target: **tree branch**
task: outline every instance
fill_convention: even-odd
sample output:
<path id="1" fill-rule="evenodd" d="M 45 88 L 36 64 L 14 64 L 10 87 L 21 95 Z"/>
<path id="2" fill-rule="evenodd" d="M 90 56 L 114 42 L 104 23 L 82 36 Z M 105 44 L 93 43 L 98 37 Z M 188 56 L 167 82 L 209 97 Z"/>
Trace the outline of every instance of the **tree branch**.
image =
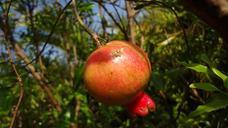
<path id="1" fill-rule="evenodd" d="M 140 40 L 137 45 L 142 48 L 144 48 L 145 42 L 145 38 L 144 34 L 145 34 L 142 29 L 139 22 L 137 21 L 135 17 L 134 16 L 134 21 L 136 25 L 136 28 L 137 26 L 140 34 Z"/>
<path id="2" fill-rule="evenodd" d="M 103 0 L 99 0 L 100 5 L 99 3 L 98 5 L 99 9 L 99 14 L 101 21 L 101 25 L 103 30 L 103 34 L 104 38 L 108 40 L 108 33 L 106 32 L 107 22 L 104 16 L 103 17 L 103 13 L 102 9 L 101 4 Z"/>
<path id="3" fill-rule="evenodd" d="M 55 31 L 55 27 L 56 27 L 58 22 L 61 18 L 64 12 L 70 4 L 72 1 L 73 0 L 70 0 L 61 11 L 58 16 L 55 22 L 52 27 L 51 31 L 48 36 L 46 41 L 42 48 L 35 58 L 34 58 L 23 67 L 25 67 L 37 60 L 39 57 L 40 56 L 41 56 L 45 49 L 52 36 Z"/>
<path id="4" fill-rule="evenodd" d="M 127 13 L 128 21 L 128 27 L 130 34 L 129 40 L 133 43 L 135 44 L 135 34 L 136 36 L 135 29 L 135 25 L 134 21 L 135 11 L 132 5 L 133 5 L 132 1 L 129 1 L 125 0 L 125 4 Z"/>
<path id="5" fill-rule="evenodd" d="M 40 66 L 41 71 L 42 75 L 43 75 L 43 74 L 46 69 L 46 68 L 43 63 L 42 60 L 41 56 L 38 56 L 40 52 L 39 47 L 39 36 L 37 32 L 37 30 L 34 23 L 34 10 L 36 6 L 33 0 L 31 3 L 27 2 L 27 3 L 25 2 L 26 7 L 27 5 L 28 11 L 28 18 L 30 21 L 32 35 L 33 39 L 33 43 L 35 44 L 36 50 L 36 56 L 39 57 L 35 59 L 38 61 L 36 61 Z"/>
<path id="6" fill-rule="evenodd" d="M 228 1 L 226 0 L 182 0 L 183 3 L 187 9 L 188 9 L 198 16 L 208 24 L 218 31 L 224 39 L 228 42 L 228 5 Z"/>
<path id="7" fill-rule="evenodd" d="M 174 7 L 171 7 L 168 5 L 166 3 L 155 0 L 151 1 L 141 1 L 139 2 L 144 2 L 144 4 L 142 4 L 136 7 L 136 9 L 139 9 L 146 6 L 153 4 L 166 8 L 173 12 L 173 13 L 175 16 L 179 25 L 182 30 L 184 38 L 184 39 L 186 46 L 187 51 L 189 55 L 190 58 L 191 56 L 191 50 L 189 44 L 189 43 L 185 29 L 185 28 L 179 17 L 177 13 L 173 8 Z"/>
<path id="8" fill-rule="evenodd" d="M 99 3 L 97 4 L 101 4 L 100 5 L 109 16 L 115 24 L 120 30 L 124 35 L 125 39 L 128 40 L 128 36 L 127 32 L 124 28 L 124 27 L 121 26 L 115 18 L 108 10 L 103 4 L 98 2 L 97 0 L 93 0 L 93 1 Z"/>
<path id="9" fill-rule="evenodd" d="M 116 13 L 121 24 L 121 25 L 126 32 L 126 27 L 125 27 L 122 19 L 115 5 L 115 3 L 110 3 L 114 9 Z"/>
<path id="10" fill-rule="evenodd" d="M 83 28 L 92 38 L 95 42 L 97 46 L 97 47 L 101 47 L 101 44 L 98 38 L 100 37 L 94 32 L 87 27 L 84 23 L 79 14 L 77 9 L 77 5 L 76 0 L 73 0 L 73 8 L 75 16 L 79 23 Z"/>
<path id="11" fill-rule="evenodd" d="M 8 20 L 10 8 L 12 3 L 12 0 L 10 0 L 9 3 L 9 4 L 4 15 L 5 17 L 5 24 L 3 21 L 3 28 L 4 26 L 3 31 L 5 34 L 4 35 L 6 40 L 9 40 L 10 36 L 9 38 L 10 33 L 9 35 L 10 30 L 6 28 L 9 28 L 9 24 Z"/>
<path id="12" fill-rule="evenodd" d="M 10 43 L 7 45 L 11 45 L 14 49 L 16 53 L 16 55 L 22 59 L 25 63 L 29 63 L 27 66 L 27 67 L 32 74 L 35 79 L 39 82 L 39 84 L 43 90 L 47 93 L 48 98 L 51 102 L 52 104 L 56 109 L 56 110 L 60 112 L 61 111 L 61 107 L 57 100 L 54 97 L 51 92 L 51 91 L 48 86 L 45 82 L 44 78 L 41 76 L 39 72 L 36 72 L 34 66 L 30 64 L 30 60 L 28 58 L 22 49 L 15 41 L 12 34 L 8 20 L 8 14 L 10 9 L 11 1 L 10 1 L 9 5 L 5 14 L 5 22 L 1 22 L 3 23 L 3 26 L 1 26 L 2 31 L 3 29 L 5 39 L 7 43 Z"/>
<path id="13" fill-rule="evenodd" d="M 13 60 L 11 52 L 9 47 L 7 48 L 8 50 L 9 61 L 17 78 L 17 81 L 19 85 L 20 89 L 20 94 L 17 104 L 13 113 L 13 119 L 12 119 L 10 124 L 10 128 L 13 128 L 15 120 L 16 120 L 17 114 L 21 103 L 24 95 L 24 90 L 22 81 L 21 77 L 18 72 L 14 63 L 13 64 Z"/>
<path id="14" fill-rule="evenodd" d="M 48 98 L 52 104 L 56 109 L 57 111 L 61 112 L 61 107 L 59 103 L 52 94 L 51 89 L 50 91 L 49 85 L 47 85 L 44 79 L 38 71 L 37 73 L 33 65 L 31 64 L 30 63 L 27 67 L 33 76 L 39 83 L 39 84 L 41 87 L 46 93 L 48 97 Z M 25 63 L 29 63 L 30 61 L 24 52 L 17 43 L 16 45 L 15 43 L 14 48 L 16 53 Z"/>
<path id="15" fill-rule="evenodd" d="M 18 100 L 17 104 L 13 113 L 13 117 L 10 124 L 10 128 L 13 128 L 15 120 L 16 120 L 17 114 L 21 103 L 24 95 L 24 90 L 22 81 L 21 77 L 18 72 L 14 63 L 13 62 L 12 56 L 11 53 L 9 46 L 8 48 L 8 52 L 9 60 L 15 74 L 19 85 L 20 91 L 19 99 Z"/>
<path id="16" fill-rule="evenodd" d="M 18 72 L 14 63 L 13 62 L 12 56 L 11 53 L 9 46 L 8 46 L 7 47 L 9 61 L 16 76 L 18 84 L 19 84 L 20 92 L 19 98 L 14 111 L 13 113 L 13 117 L 10 124 L 10 128 L 13 128 L 15 120 L 16 120 L 17 114 L 21 103 L 24 95 L 24 90 L 22 81 L 21 77 Z M 10 45 L 9 44 L 9 36 L 6 34 L 9 34 L 10 30 L 6 27 L 9 27 L 8 21 L 8 17 L 10 9 L 12 2 L 12 0 L 10 0 L 9 3 L 8 8 L 7 6 L 7 10 L 5 14 L 5 25 L 7 25 L 4 30 L 5 35 L 5 39 L 7 43 L 7 45 Z"/>

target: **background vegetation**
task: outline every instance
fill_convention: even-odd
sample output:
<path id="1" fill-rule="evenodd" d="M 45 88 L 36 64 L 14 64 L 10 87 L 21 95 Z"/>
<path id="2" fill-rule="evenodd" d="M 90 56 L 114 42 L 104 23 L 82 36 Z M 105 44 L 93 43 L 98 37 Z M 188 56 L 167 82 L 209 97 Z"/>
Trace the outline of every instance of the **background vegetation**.
<path id="1" fill-rule="evenodd" d="M 107 1 L 97 0 L 80 0 L 76 2 L 69 0 L 0 0 L 0 47 L 0 128 L 11 127 L 35 127 L 46 128 L 56 127 L 61 128 L 70 127 L 74 128 L 78 127 L 95 128 L 113 128 L 117 127 L 122 128 L 164 128 L 213 127 L 222 128 L 228 126 L 227 113 L 228 98 L 227 94 L 228 82 L 227 71 L 226 44 L 216 31 L 200 20 L 193 14 L 187 11 L 179 0 L 165 0 L 148 2 L 146 1 L 135 1 L 113 0 Z M 103 43 L 116 39 L 131 40 L 146 51 L 150 59 L 153 66 L 153 72 L 146 91 L 155 99 L 157 107 L 156 111 L 143 118 L 130 118 L 125 110 L 118 106 L 107 106 L 94 100 L 87 92 L 84 87 L 82 78 L 83 68 L 86 59 L 91 52 L 96 49 L 95 42 L 85 29 L 85 25 L 92 33 L 99 35 L 99 40 Z M 77 14 L 79 14 L 84 24 L 80 23 Z"/>

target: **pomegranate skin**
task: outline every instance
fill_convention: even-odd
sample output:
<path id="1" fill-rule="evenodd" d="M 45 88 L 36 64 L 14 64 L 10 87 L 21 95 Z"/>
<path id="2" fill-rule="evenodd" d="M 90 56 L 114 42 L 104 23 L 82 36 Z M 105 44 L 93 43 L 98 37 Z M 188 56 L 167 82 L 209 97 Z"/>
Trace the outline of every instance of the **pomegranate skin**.
<path id="1" fill-rule="evenodd" d="M 84 79 L 85 85 L 88 91 L 94 98 L 103 103 L 111 105 L 122 105 L 126 104 L 132 100 L 138 93 L 144 89 L 150 77 L 151 71 L 151 66 L 149 61 L 145 53 L 139 48 L 131 43 L 124 41 L 111 41 L 105 45 L 95 50 L 87 59 L 84 71 Z"/>
<path id="2" fill-rule="evenodd" d="M 126 107 L 129 113 L 132 117 L 136 117 L 138 116 L 143 117 L 148 115 L 150 111 L 155 111 L 156 107 L 154 100 L 146 93 L 144 92 L 140 92 L 133 100 L 126 105 Z"/>

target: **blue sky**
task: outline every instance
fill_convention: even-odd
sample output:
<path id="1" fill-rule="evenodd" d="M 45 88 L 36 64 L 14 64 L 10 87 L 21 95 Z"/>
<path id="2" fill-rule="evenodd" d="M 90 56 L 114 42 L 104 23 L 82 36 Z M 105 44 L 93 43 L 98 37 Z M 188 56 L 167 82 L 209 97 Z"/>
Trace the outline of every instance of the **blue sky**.
<path id="1" fill-rule="evenodd" d="M 101 23 L 100 25 L 101 20 L 99 16 L 99 8 L 97 3 L 91 2 L 94 4 L 93 8 L 93 12 L 95 15 L 93 17 L 94 24 L 92 26 L 93 30 L 95 27 L 95 31 L 99 31 L 101 28 Z M 106 8 L 115 16 L 116 16 L 116 12 L 115 11 L 111 4 L 105 4 Z M 119 5 L 123 8 L 125 7 L 125 2 L 124 0 L 120 0 L 116 3 Z M 126 12 L 121 9 L 117 7 L 118 11 L 121 16 L 126 16 Z M 65 4 L 70 0 L 60 0 L 61 5 L 63 6 L 67 5 Z M 103 9 L 103 13 L 106 19 L 110 21 L 112 21 L 108 15 L 104 12 L 104 11 Z"/>
<path id="2" fill-rule="evenodd" d="M 96 14 L 92 17 L 94 22 L 93 21 L 92 28 L 96 31 L 97 31 L 101 30 L 101 26 L 100 21 L 101 21 L 99 15 L 99 11 L 98 4 L 96 3 L 92 3 L 94 4 L 93 9 L 93 13 Z M 64 52 L 58 48 L 54 47 L 51 45 L 47 45 L 43 54 L 44 55 L 46 55 L 50 50 L 54 50 L 54 52 L 53 56 L 50 57 L 52 58 L 59 57 L 64 58 Z M 20 39 L 19 35 L 23 32 L 25 33 L 27 32 L 26 29 L 27 29 L 26 25 L 21 25 L 17 27 L 14 32 L 15 33 L 14 35 L 15 39 L 19 41 Z M 105 5 L 110 12 L 115 16 L 116 16 L 116 14 L 114 8 L 109 4 L 105 4 Z M 59 0 L 59 1 L 63 8 L 66 5 L 69 0 Z M 126 12 L 125 12 L 121 9 L 117 7 L 118 9 L 119 14 L 122 16 L 126 16 Z M 108 15 L 103 11 L 104 17 L 105 15 L 106 20 L 112 21 Z M 120 1 L 116 3 L 119 4 L 124 8 L 124 0 L 120 0 Z M 14 18 L 15 16 L 17 17 L 19 16 L 20 18 L 20 14 L 18 14 L 11 9 L 11 12 L 15 13 Z M 36 9 L 36 11 L 38 11 L 43 8 L 39 5 Z M 50 0 L 46 2 L 50 3 L 56 2 L 54 1 Z M 2 52 L 4 48 L 1 47 L 1 44 L 0 46 L 1 52 Z M 42 46 L 42 44 L 40 47 L 41 50 Z M 27 49 L 26 47 L 25 51 Z"/>

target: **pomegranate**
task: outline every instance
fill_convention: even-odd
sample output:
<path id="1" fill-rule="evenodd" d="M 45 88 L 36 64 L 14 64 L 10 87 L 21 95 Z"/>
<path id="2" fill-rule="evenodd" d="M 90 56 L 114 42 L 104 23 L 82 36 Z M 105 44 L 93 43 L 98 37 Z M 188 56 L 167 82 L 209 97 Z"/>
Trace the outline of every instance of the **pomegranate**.
<path id="1" fill-rule="evenodd" d="M 135 106 L 138 105 L 133 104 L 134 100 L 139 101 L 139 96 L 145 93 L 140 94 L 145 87 L 150 77 L 151 71 L 151 67 L 150 62 L 147 56 L 142 49 L 131 43 L 126 41 L 112 41 L 95 50 L 87 59 L 84 71 L 84 79 L 85 85 L 88 91 L 94 98 L 103 103 L 111 105 L 122 105 L 126 106 L 132 110 L 134 110 L 127 104 L 131 104 Z M 147 107 L 147 103 L 145 103 L 143 107 Z M 136 113 L 137 116 L 141 114 Z M 146 100 L 142 101 L 147 102 Z M 133 113 L 136 111 L 132 111 Z"/>
<path id="2" fill-rule="evenodd" d="M 147 94 L 145 92 L 141 92 L 131 101 L 133 102 L 128 103 L 127 106 L 126 106 L 129 112 L 132 117 L 140 116 L 142 117 L 147 115 L 150 111 L 154 111 L 156 107 L 155 104 L 154 100 Z"/>

